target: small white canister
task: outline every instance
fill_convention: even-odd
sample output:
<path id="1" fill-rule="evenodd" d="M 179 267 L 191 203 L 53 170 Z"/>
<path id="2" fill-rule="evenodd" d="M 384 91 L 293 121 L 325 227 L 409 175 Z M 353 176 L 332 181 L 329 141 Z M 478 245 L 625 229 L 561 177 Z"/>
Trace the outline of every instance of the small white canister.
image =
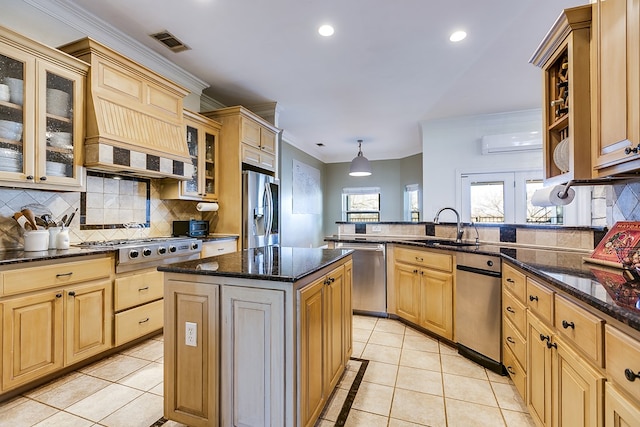
<path id="1" fill-rule="evenodd" d="M 56 249 L 57 241 L 57 236 L 62 229 L 62 227 L 50 227 L 47 229 L 49 233 L 49 238 L 48 249 Z"/>
<path id="2" fill-rule="evenodd" d="M 46 230 L 34 230 L 30 231 L 24 231 L 24 251 L 47 251 L 49 243 L 49 232 Z"/>
<path id="3" fill-rule="evenodd" d="M 62 230 L 57 233 L 56 240 L 56 249 L 60 250 L 64 250 L 69 249 L 70 245 L 70 242 L 69 229 L 64 227 L 63 226 Z"/>

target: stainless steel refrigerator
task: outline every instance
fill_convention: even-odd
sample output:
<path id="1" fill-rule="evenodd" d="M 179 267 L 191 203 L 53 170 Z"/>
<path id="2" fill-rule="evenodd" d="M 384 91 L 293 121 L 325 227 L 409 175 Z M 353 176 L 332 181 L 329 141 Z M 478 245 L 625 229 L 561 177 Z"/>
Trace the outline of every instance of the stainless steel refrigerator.
<path id="1" fill-rule="evenodd" d="M 279 245 L 279 190 L 278 181 L 271 176 L 253 171 L 243 171 L 243 249 L 266 246 Z"/>

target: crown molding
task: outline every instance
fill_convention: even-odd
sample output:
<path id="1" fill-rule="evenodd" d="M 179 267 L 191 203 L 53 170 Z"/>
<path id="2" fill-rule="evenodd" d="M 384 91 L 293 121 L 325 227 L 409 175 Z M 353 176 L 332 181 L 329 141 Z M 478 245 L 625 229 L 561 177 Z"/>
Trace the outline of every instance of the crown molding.
<path id="1" fill-rule="evenodd" d="M 23 0 L 23 1 L 64 24 L 106 45 L 124 55 L 142 64 L 183 86 L 194 94 L 200 95 L 205 88 L 209 87 L 209 84 L 175 64 L 166 58 L 150 49 L 121 31 L 112 26 L 103 20 L 68 0 Z"/>
<path id="2" fill-rule="evenodd" d="M 202 112 L 215 110 L 228 107 L 210 96 L 204 93 L 202 93 L 200 97 L 200 111 Z"/>

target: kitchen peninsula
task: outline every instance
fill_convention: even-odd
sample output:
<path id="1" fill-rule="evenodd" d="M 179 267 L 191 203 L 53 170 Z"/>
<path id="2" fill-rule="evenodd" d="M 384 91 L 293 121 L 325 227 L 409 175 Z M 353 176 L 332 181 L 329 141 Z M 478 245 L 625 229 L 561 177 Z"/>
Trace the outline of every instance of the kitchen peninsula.
<path id="1" fill-rule="evenodd" d="M 164 417 L 193 426 L 246 425 L 306 426 L 314 424 L 344 370 L 352 349 L 352 316 L 351 299 L 352 251 L 308 248 L 262 247 L 159 267 L 165 273 L 164 400 Z"/>

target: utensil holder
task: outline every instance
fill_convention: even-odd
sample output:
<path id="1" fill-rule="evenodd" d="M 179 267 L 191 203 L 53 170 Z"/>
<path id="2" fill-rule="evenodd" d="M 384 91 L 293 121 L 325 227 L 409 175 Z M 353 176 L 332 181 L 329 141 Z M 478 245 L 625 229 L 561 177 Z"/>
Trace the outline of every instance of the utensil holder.
<path id="1" fill-rule="evenodd" d="M 49 232 L 46 230 L 33 230 L 31 231 L 25 231 L 24 236 L 24 251 L 47 251 L 49 244 Z"/>

